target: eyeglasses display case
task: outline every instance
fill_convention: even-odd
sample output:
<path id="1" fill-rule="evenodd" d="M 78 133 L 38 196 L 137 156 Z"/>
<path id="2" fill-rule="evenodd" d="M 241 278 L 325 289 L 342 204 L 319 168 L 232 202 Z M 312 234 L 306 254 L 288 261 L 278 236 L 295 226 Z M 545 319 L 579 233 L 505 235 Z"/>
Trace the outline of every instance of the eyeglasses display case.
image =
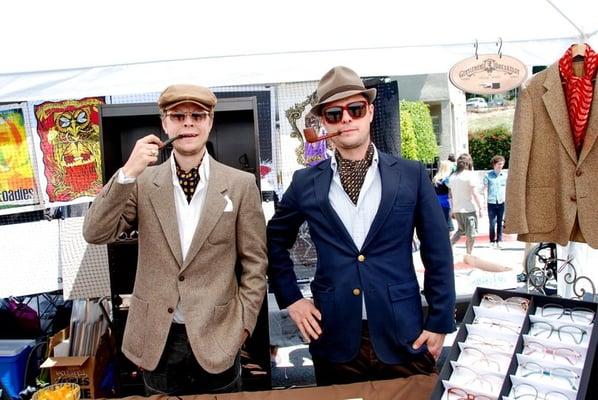
<path id="1" fill-rule="evenodd" d="M 439 380 L 431 398 L 445 400 L 502 400 L 513 399 L 544 400 L 575 400 L 592 399 L 598 396 L 596 352 L 598 341 L 598 331 L 596 324 L 597 303 L 510 291 L 485 288 L 477 288 L 473 296 L 446 361 L 439 375 Z"/>

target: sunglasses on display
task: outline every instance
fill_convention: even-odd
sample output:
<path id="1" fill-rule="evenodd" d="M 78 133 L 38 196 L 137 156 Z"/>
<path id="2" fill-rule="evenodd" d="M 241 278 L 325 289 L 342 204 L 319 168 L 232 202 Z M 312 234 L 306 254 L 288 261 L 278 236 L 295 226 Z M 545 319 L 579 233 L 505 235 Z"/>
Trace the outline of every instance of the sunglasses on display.
<path id="1" fill-rule="evenodd" d="M 538 364 L 534 362 L 526 362 L 520 365 L 522 373 L 522 377 L 527 377 L 535 375 L 540 375 L 557 379 L 565 380 L 570 386 L 572 390 L 577 390 L 577 383 L 580 378 L 578 374 L 573 371 L 566 368 L 561 367 L 551 368 L 545 368 Z"/>
<path id="2" fill-rule="evenodd" d="M 193 122 L 198 123 L 205 121 L 209 117 L 210 113 L 206 111 L 201 112 L 171 112 L 167 113 L 167 117 L 168 116 L 172 122 L 179 123 L 183 123 L 189 116 Z"/>
<path id="3" fill-rule="evenodd" d="M 568 317 L 571 322 L 586 324 L 590 324 L 594 321 L 595 313 L 591 310 L 587 308 L 578 307 L 572 308 L 565 308 L 560 305 L 556 304 L 546 304 L 542 309 L 541 314 L 543 317 L 559 319 L 563 317 Z"/>
<path id="4" fill-rule="evenodd" d="M 576 364 L 580 360 L 582 355 L 575 350 L 564 347 L 549 347 L 537 342 L 528 342 L 525 346 L 523 350 L 523 355 L 529 355 L 535 353 L 541 353 L 551 355 L 554 361 L 558 357 L 567 361 L 572 365 Z"/>
<path id="5" fill-rule="evenodd" d="M 336 124 L 341 122 L 343 117 L 344 111 L 347 111 L 350 117 L 354 119 L 359 119 L 363 118 L 367 114 L 367 110 L 368 104 L 366 101 L 356 101 L 343 106 L 331 106 L 323 108 L 322 115 L 326 122 L 330 124 Z"/>
<path id="6" fill-rule="evenodd" d="M 517 310 L 525 312 L 528 309 L 530 300 L 525 298 L 519 297 L 511 297 L 504 299 L 497 295 L 493 294 L 485 294 L 483 298 L 481 305 L 490 308 L 498 306 L 503 306 L 509 311 Z"/>

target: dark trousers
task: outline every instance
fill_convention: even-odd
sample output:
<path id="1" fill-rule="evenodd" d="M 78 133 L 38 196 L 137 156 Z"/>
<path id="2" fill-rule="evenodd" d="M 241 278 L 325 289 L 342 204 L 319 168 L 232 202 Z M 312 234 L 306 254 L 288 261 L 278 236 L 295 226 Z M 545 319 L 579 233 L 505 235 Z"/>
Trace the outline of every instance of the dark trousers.
<path id="1" fill-rule="evenodd" d="M 406 377 L 418 374 L 423 374 L 427 375 L 438 372 L 434 358 L 429 352 L 424 353 L 401 364 L 386 364 L 379 360 L 374 351 L 371 343 L 366 321 L 364 321 L 362 329 L 362 338 L 359 352 L 356 358 L 346 363 L 334 363 L 319 357 L 313 357 L 314 369 L 317 386 L 323 386 L 337 384 L 346 384 L 364 381 L 392 379 Z"/>
<path id="2" fill-rule="evenodd" d="M 502 242 L 503 222 L 504 208 L 505 210 L 504 203 L 494 204 L 488 203 L 487 206 L 489 222 L 489 238 L 490 242 Z"/>
<path id="3" fill-rule="evenodd" d="M 185 328 L 185 325 L 172 323 L 165 348 L 157 367 L 154 371 L 144 371 L 143 376 L 146 395 L 150 396 L 155 394 L 182 395 L 213 393 L 237 392 L 241 390 L 240 359 L 238 355 L 235 362 L 231 368 L 219 374 L 212 374 L 204 370 L 197 362 L 190 346 Z"/>

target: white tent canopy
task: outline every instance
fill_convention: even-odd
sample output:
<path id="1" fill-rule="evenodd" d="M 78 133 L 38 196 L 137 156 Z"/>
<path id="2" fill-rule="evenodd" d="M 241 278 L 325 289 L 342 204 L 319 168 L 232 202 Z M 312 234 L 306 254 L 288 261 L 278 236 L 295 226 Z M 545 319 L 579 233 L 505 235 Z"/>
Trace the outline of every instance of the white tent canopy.
<path id="1" fill-rule="evenodd" d="M 3 4 L 3 20 L 0 29 L 4 44 L 0 66 L 0 102 L 74 98 L 88 96 L 155 92 L 174 82 L 193 82 L 211 87 L 316 80 L 330 67 L 341 64 L 349 66 L 363 76 L 404 75 L 445 72 L 457 61 L 474 54 L 474 41 L 479 41 L 479 54 L 498 52 L 497 40 L 502 37 L 502 52 L 520 59 L 527 65 L 545 65 L 556 61 L 572 43 L 585 42 L 598 50 L 598 2 L 578 0 L 505 0 L 498 2 L 443 1 L 393 2 L 379 0 L 343 1 L 305 0 L 296 2 L 221 0 L 209 3 L 196 1 L 160 1 L 106 0 L 99 2 L 60 0 L 49 2 L 21 0 Z"/>

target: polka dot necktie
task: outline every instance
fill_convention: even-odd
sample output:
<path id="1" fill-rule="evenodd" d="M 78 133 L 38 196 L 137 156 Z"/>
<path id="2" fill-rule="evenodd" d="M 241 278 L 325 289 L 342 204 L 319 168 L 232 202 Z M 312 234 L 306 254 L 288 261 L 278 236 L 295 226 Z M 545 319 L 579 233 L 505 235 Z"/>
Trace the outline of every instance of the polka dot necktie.
<path id="1" fill-rule="evenodd" d="M 199 166 L 195 167 L 188 171 L 184 171 L 176 164 L 176 173 L 180 184 L 186 197 L 189 204 L 194 194 L 198 183 L 200 179 L 198 170 Z"/>
<path id="2" fill-rule="evenodd" d="M 335 152 L 335 157 L 339 167 L 338 169 L 342 186 L 345 191 L 353 203 L 356 205 L 359 197 L 360 191 L 364 182 L 367 172 L 372 163 L 374 151 L 373 145 L 370 143 L 364 159 L 360 160 L 351 160 L 343 159 L 338 151 Z"/>

